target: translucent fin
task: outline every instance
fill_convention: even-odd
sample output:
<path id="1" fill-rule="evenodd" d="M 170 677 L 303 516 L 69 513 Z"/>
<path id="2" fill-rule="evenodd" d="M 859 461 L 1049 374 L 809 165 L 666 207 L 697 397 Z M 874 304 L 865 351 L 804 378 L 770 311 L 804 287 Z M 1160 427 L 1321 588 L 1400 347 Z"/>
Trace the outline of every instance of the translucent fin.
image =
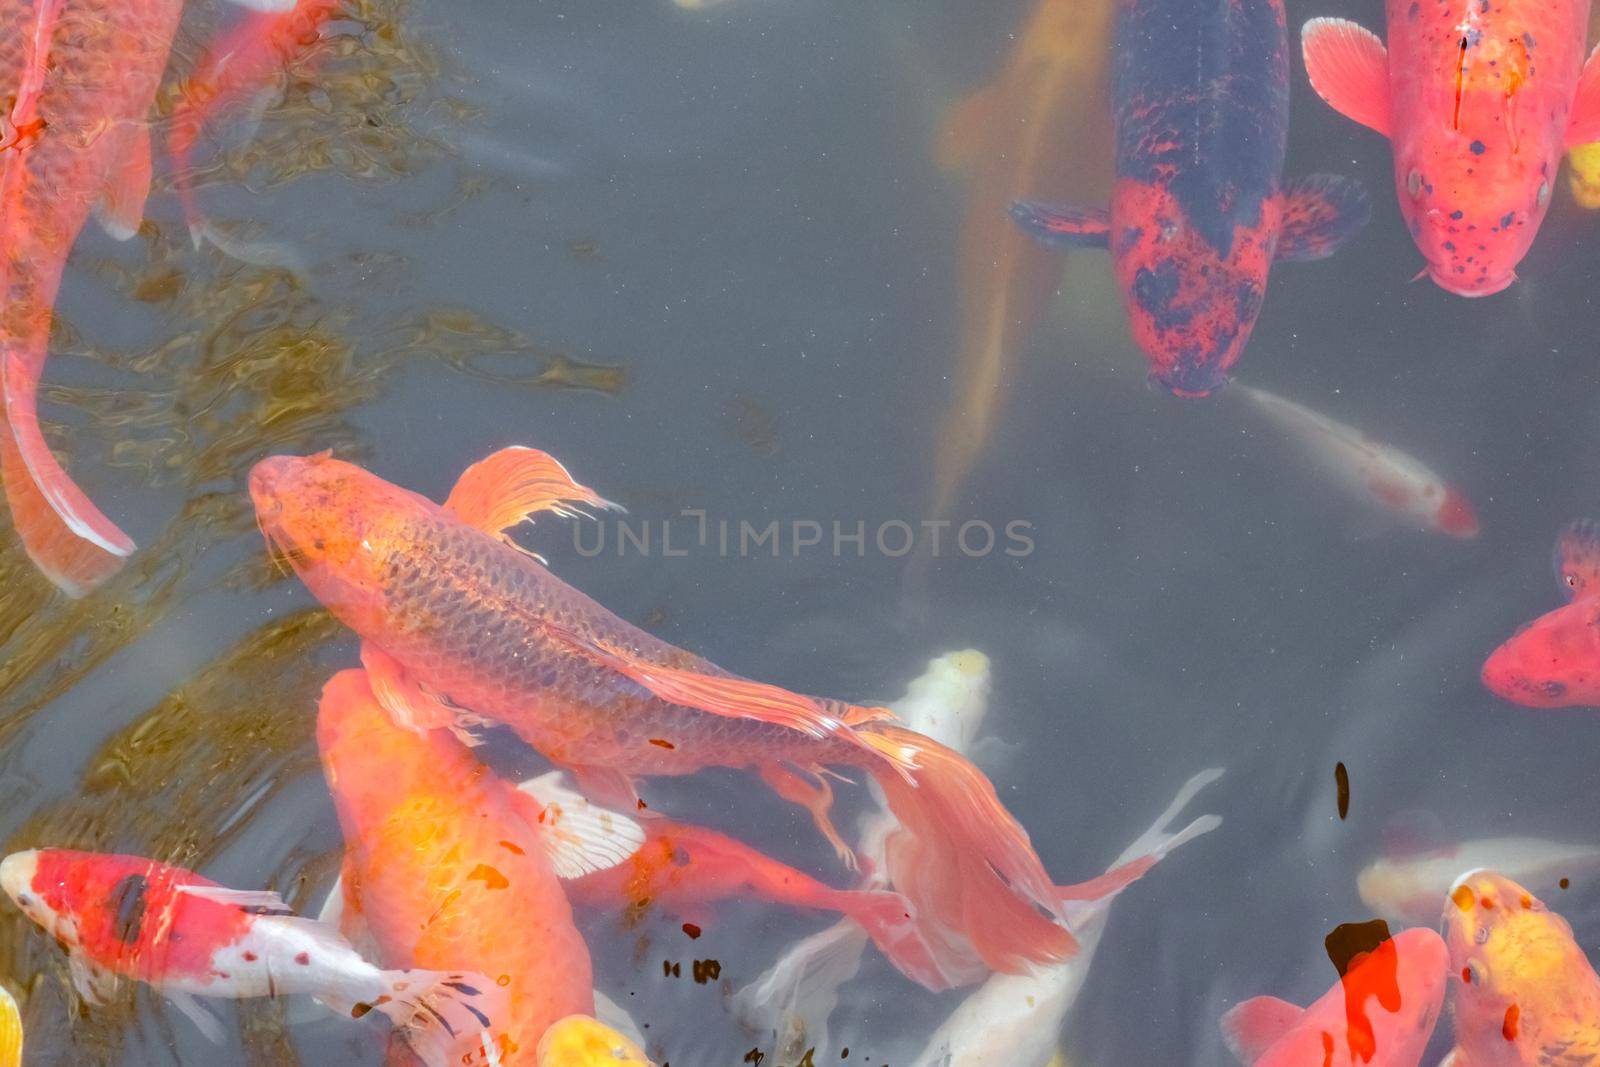
<path id="1" fill-rule="evenodd" d="M 1370 219 L 1370 200 L 1363 185 L 1356 180 L 1328 174 L 1314 174 L 1288 182 L 1283 192 L 1283 214 L 1276 256 L 1279 261 L 1314 261 L 1331 255 L 1360 232 Z"/>
<path id="2" fill-rule="evenodd" d="M 1010 208 L 1011 217 L 1021 229 L 1043 244 L 1052 247 L 1075 247 L 1106 248 L 1109 242 L 1110 216 L 1105 209 L 1089 209 L 1027 201 L 1017 201 Z"/>
<path id="3" fill-rule="evenodd" d="M 194 997 L 181 990 L 163 990 L 163 995 L 168 1002 L 189 1020 L 202 1035 L 212 1044 L 221 1045 L 225 1042 L 226 1036 L 221 1022 L 213 1015 L 200 1005 Z"/>
<path id="4" fill-rule="evenodd" d="M 294 912 L 277 892 L 262 890 L 240 890 L 222 886 L 198 884 L 182 884 L 174 887 L 174 891 L 228 906 L 254 914 L 284 916 L 293 916 Z"/>
<path id="5" fill-rule="evenodd" d="M 116 240 L 125 241 L 136 235 L 143 219 L 145 205 L 150 188 L 152 171 L 150 130 L 148 126 L 139 125 L 131 127 L 119 135 L 124 145 L 95 211 L 97 220 L 105 231 Z"/>
<path id="6" fill-rule="evenodd" d="M 96 1006 L 104 1004 L 114 995 L 118 985 L 117 976 L 112 972 L 90 961 L 76 950 L 69 952 L 68 961 L 71 984 L 85 1002 Z"/>
<path id="7" fill-rule="evenodd" d="M 1600 140 L 1600 44 L 1588 56 L 1582 69 L 1569 116 L 1564 145 L 1569 148 Z"/>
<path id="8" fill-rule="evenodd" d="M 107 551 L 95 542 L 82 538 L 70 528 L 35 483 L 12 436 L 0 420 L 0 470 L 13 527 L 33 563 L 53 584 L 69 597 L 80 598 L 117 573 L 126 562 L 127 556 Z"/>
<path id="9" fill-rule="evenodd" d="M 562 786 L 559 781 L 561 772 L 555 771 L 517 785 L 517 792 L 533 800 L 529 817 L 541 831 L 541 841 L 559 878 L 571 879 L 613 867 L 627 860 L 645 843 L 645 832 L 635 819 L 590 803 L 584 796 Z"/>
<path id="10" fill-rule="evenodd" d="M 270 13 L 291 11 L 296 5 L 297 0 L 231 0 L 237 5 L 251 10 Z"/>
<path id="11" fill-rule="evenodd" d="M 645 1039 L 638 1025 L 626 1011 L 608 995 L 597 989 L 594 993 L 595 1009 L 595 1018 L 642 1048 L 645 1043 Z M 0 1067 L 6 1067 L 1 1062 Z"/>
<path id="12" fill-rule="evenodd" d="M 495 1031 L 496 1021 L 508 1013 L 506 994 L 487 978 L 473 973 L 449 973 L 416 970 L 382 972 L 388 997 L 370 1005 L 390 1018 L 427 1067 L 469 1067 L 497 1063 L 500 1055 Z"/>
<path id="13" fill-rule="evenodd" d="M 462 474 L 443 505 L 469 524 L 498 536 L 543 510 L 567 517 L 583 514 L 579 506 L 618 510 L 622 508 L 575 481 L 560 462 L 545 452 L 514 445 L 494 453 L 470 467 Z"/>
<path id="14" fill-rule="evenodd" d="M 1302 50 L 1311 86 L 1327 104 L 1340 114 L 1385 136 L 1391 133 L 1389 56 L 1381 39 L 1355 22 L 1334 18 L 1313 18 L 1303 26 L 1301 37 Z"/>
<path id="15" fill-rule="evenodd" d="M 1305 1015 L 1304 1009 L 1278 998 L 1263 996 L 1243 1002 L 1227 1012 L 1220 1023 L 1225 1042 L 1242 1065 L 1254 1064 L 1276 1042 L 1293 1029 Z"/>
<path id="16" fill-rule="evenodd" d="M 732 1009 L 737 1019 L 758 1034 L 770 1034 L 775 1044 L 775 1055 L 780 1062 L 795 1062 L 809 1047 L 829 1048 L 828 1021 L 837 1004 L 839 988 L 857 974 L 868 937 L 859 925 L 848 918 L 791 946 L 765 973 L 733 995 Z"/>
<path id="17" fill-rule="evenodd" d="M 760 765 L 760 774 L 769 787 L 780 797 L 805 809 L 810 813 L 817 829 L 835 850 L 836 854 L 847 869 L 854 871 L 858 866 L 855 854 L 832 822 L 830 813 L 833 802 L 833 793 L 828 781 L 814 770 L 797 770 L 785 764 L 769 762 Z"/>
<path id="18" fill-rule="evenodd" d="M 456 711 L 424 688 L 409 675 L 402 664 L 369 641 L 361 644 L 360 654 L 373 695 L 398 726 L 422 734 L 429 730 L 454 726 Z"/>

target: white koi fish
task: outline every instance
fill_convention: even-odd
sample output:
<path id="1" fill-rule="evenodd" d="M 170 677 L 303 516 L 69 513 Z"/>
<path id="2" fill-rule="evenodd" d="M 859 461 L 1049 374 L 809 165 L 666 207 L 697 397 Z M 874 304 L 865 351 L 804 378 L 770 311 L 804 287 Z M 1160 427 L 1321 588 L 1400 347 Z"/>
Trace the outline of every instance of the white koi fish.
<path id="1" fill-rule="evenodd" d="M 1469 841 L 1402 857 L 1381 857 L 1358 874 L 1357 889 L 1364 904 L 1384 920 L 1411 925 L 1434 925 L 1450 887 L 1466 872 L 1482 868 L 1497 870 L 1539 895 L 1570 888 L 1572 882 L 1600 876 L 1600 847 L 1529 838 L 1505 837 Z"/>

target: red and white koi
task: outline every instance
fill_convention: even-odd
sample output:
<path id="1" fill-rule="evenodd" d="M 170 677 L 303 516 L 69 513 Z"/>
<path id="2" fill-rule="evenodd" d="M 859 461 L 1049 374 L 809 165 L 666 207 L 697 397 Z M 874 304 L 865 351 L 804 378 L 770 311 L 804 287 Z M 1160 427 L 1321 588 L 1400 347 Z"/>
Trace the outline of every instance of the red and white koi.
<path id="1" fill-rule="evenodd" d="M 160 992 L 212 1038 L 221 1039 L 215 1020 L 194 1003 L 193 996 L 235 999 L 297 994 L 311 995 L 341 1014 L 357 1019 L 375 1010 L 389 1018 L 428 1067 L 495 1062 L 487 1038 L 500 998 L 494 984 L 477 974 L 424 971 L 383 971 L 365 960 L 330 926 L 294 915 L 275 893 L 231 890 L 186 870 L 140 857 L 54 849 L 15 852 L 0 862 L 0 886 L 22 912 L 66 948 L 74 987 L 89 1003 L 103 1003 L 123 977 L 137 980 Z"/>

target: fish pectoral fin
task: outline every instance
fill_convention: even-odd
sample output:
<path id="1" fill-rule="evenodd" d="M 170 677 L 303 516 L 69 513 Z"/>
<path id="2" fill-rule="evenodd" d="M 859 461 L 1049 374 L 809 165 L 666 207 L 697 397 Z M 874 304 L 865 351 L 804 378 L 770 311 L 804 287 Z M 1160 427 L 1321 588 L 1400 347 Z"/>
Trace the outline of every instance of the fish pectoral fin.
<path id="1" fill-rule="evenodd" d="M 202 1035 L 213 1044 L 220 1045 L 225 1042 L 225 1033 L 219 1020 L 199 1004 L 195 998 L 189 994 L 178 990 L 169 989 L 163 991 L 164 998 L 191 1022 Z"/>
<path id="2" fill-rule="evenodd" d="M 1565 139 L 1565 147 L 1569 148 L 1600 140 L 1600 44 L 1591 52 L 1582 69 L 1569 116 Z"/>
<path id="3" fill-rule="evenodd" d="M 346 886 L 359 886 L 359 879 L 355 874 L 347 856 L 341 866 L 341 871 L 332 884 L 316 917 L 316 922 L 337 930 L 361 956 L 369 960 L 381 959 L 382 952 L 357 898 L 347 895 Z"/>
<path id="4" fill-rule="evenodd" d="M 150 130 L 148 126 L 140 124 L 129 127 L 120 133 L 123 148 L 115 155 L 116 163 L 94 212 L 102 228 L 117 241 L 127 240 L 136 235 L 143 219 L 145 205 L 151 184 L 152 170 Z"/>
<path id="5" fill-rule="evenodd" d="M 831 786 L 818 768 L 797 769 L 782 763 L 774 762 L 762 764 L 759 769 L 762 778 L 778 796 L 807 810 L 811 815 L 816 828 L 835 850 L 836 854 L 847 869 L 853 871 L 858 869 L 858 862 L 854 852 L 833 824 L 830 813 L 833 801 Z"/>
<path id="6" fill-rule="evenodd" d="M 976 91 L 953 104 L 946 114 L 937 144 L 936 161 L 942 169 L 957 169 L 969 165 L 992 135 L 996 95 L 993 89 L 985 88 Z"/>
<path id="7" fill-rule="evenodd" d="M 1108 248 L 1110 228 L 1110 213 L 1103 209 L 1092 209 L 1019 200 L 1011 204 L 1010 215 L 1019 227 L 1042 244 L 1051 247 L 1077 247 Z"/>
<path id="8" fill-rule="evenodd" d="M 1371 207 L 1367 192 L 1359 181 L 1335 175 L 1315 174 L 1290 182 L 1283 192 L 1282 218 L 1275 258 L 1281 261 L 1308 261 L 1324 258 L 1335 252 L 1358 233 L 1370 219 Z"/>
<path id="9" fill-rule="evenodd" d="M 1301 44 L 1310 83 L 1319 96 L 1331 107 L 1348 118 L 1385 136 L 1391 136 L 1389 59 L 1385 45 L 1378 36 L 1353 21 L 1334 18 L 1314 18 L 1302 27 Z"/>
<path id="10" fill-rule="evenodd" d="M 1305 1013 L 1304 1009 L 1276 997 L 1262 996 L 1241 1003 L 1225 1013 L 1220 1023 L 1225 1042 L 1242 1064 L 1253 1064 L 1274 1044 L 1297 1025 Z"/>
<path id="11" fill-rule="evenodd" d="M 567 765 L 566 770 L 572 775 L 581 794 L 608 808 L 644 812 L 648 809 L 639 796 L 633 778 L 625 772 L 610 767 L 581 765 Z"/>
<path id="12" fill-rule="evenodd" d="M 637 821 L 625 815 L 593 804 L 585 797 L 556 783 L 553 789 L 549 774 L 519 784 L 511 792 L 514 805 L 538 832 L 541 844 L 558 877 L 572 879 L 617 866 L 636 853 L 645 841 L 645 832 Z"/>
<path id="13" fill-rule="evenodd" d="M 498 536 L 543 510 L 565 517 L 586 516 L 582 506 L 621 511 L 621 507 L 575 481 L 560 462 L 545 452 L 521 446 L 512 446 L 496 452 L 465 469 L 443 505 L 468 524 Z"/>
<path id="14" fill-rule="evenodd" d="M 279 13 L 291 11 L 295 8 L 298 0 L 232 0 L 235 4 L 251 10 L 270 13 Z"/>
<path id="15" fill-rule="evenodd" d="M 433 729 L 454 727 L 456 710 L 422 687 L 398 661 L 370 642 L 362 642 L 361 657 L 373 695 L 398 725 L 418 733 Z"/>
<path id="16" fill-rule="evenodd" d="M 69 975 L 73 988 L 86 1003 L 95 1006 L 103 1005 L 115 994 L 118 984 L 117 976 L 112 972 L 90 961 L 79 950 L 69 950 Z"/>

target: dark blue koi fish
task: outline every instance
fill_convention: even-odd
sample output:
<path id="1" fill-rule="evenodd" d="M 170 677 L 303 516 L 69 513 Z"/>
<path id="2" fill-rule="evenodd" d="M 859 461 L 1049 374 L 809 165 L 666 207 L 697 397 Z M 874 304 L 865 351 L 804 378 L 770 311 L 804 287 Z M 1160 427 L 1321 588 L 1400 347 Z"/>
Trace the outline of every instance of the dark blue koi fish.
<path id="1" fill-rule="evenodd" d="M 1136 340 L 1147 354 L 1153 379 L 1177 396 L 1204 397 L 1225 382 L 1228 370 L 1238 360 L 1262 305 L 1273 260 L 1315 260 L 1329 255 L 1361 229 L 1371 213 L 1366 192 L 1355 180 L 1319 174 L 1282 186 L 1288 116 L 1288 46 L 1283 0 L 1121 0 L 1117 17 L 1113 95 L 1116 147 L 1115 180 L 1109 212 L 1019 201 L 1011 210 L 1020 226 L 1048 245 L 1108 247 Z"/>

